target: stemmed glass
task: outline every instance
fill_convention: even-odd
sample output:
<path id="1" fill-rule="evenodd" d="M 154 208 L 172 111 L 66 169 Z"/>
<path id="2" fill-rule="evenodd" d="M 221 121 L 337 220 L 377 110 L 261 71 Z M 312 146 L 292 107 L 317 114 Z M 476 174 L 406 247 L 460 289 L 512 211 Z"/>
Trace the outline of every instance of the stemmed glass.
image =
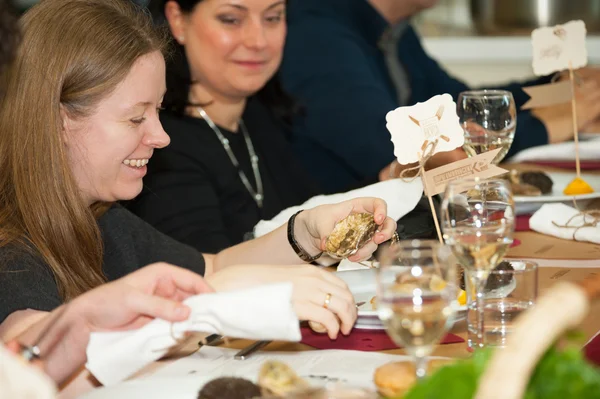
<path id="1" fill-rule="evenodd" d="M 453 311 L 456 305 L 457 295 L 457 282 L 456 263 L 449 247 L 432 240 L 412 240 L 410 241 L 401 241 L 383 250 L 377 274 L 377 303 L 378 315 L 385 327 L 388 334 L 396 344 L 404 347 L 407 353 L 414 357 L 417 379 L 426 376 L 427 357 L 449 328 L 453 322 Z"/>
<path id="2" fill-rule="evenodd" d="M 471 330 L 469 336 L 469 347 L 483 347 L 485 343 L 483 334 L 484 314 L 484 289 L 489 274 L 500 262 L 512 243 L 512 239 L 514 231 L 514 203 L 509 182 L 501 179 L 484 180 L 477 178 L 457 180 L 449 183 L 446 188 L 442 205 L 442 225 L 445 242 L 449 245 L 460 263 L 476 292 L 476 342 L 472 342 Z"/>
<path id="3" fill-rule="evenodd" d="M 501 150 L 495 158 L 492 163 L 497 164 L 506 156 L 513 142 L 517 121 L 515 103 L 511 92 L 502 90 L 474 90 L 460 93 L 457 103 L 457 113 L 464 132 L 465 141 L 463 147 L 469 157 L 500 148 Z"/>

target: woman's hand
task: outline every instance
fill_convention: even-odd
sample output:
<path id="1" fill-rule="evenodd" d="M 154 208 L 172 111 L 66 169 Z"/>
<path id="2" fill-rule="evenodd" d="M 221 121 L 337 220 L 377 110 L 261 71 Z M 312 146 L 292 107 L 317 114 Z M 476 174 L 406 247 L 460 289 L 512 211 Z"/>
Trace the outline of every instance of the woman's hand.
<path id="1" fill-rule="evenodd" d="M 359 261 L 368 259 L 381 243 L 391 239 L 396 229 L 396 222 L 387 215 L 387 204 L 382 199 L 365 197 L 353 199 L 336 204 L 318 206 L 300 213 L 296 219 L 295 232 L 296 239 L 308 253 L 314 254 L 325 250 L 325 246 L 328 235 L 332 232 L 337 223 L 352 213 L 359 213 L 366 212 L 374 215 L 374 220 L 379 226 L 378 230 L 370 241 L 356 253 L 347 259 L 351 261 Z"/>
<path id="2" fill-rule="evenodd" d="M 191 310 L 180 302 L 191 296 L 214 291 L 202 277 L 188 270 L 162 263 L 158 263 L 143 268 L 120 279 L 96 288 L 76 298 L 69 303 L 57 309 L 18 338 L 21 343 L 30 344 L 43 332 L 42 339 L 38 344 L 44 363 L 43 368 L 58 384 L 66 379 L 85 362 L 86 350 L 91 332 L 128 330 L 138 328 L 157 318 L 175 322 L 186 320 Z"/>
<path id="3" fill-rule="evenodd" d="M 277 266 L 246 265 L 228 267 L 208 277 L 207 281 L 218 291 L 226 291 L 237 290 L 259 285 L 290 281 L 293 285 L 292 303 L 298 319 L 321 323 L 325 328 L 330 338 L 335 339 L 340 331 L 344 334 L 349 334 L 356 320 L 357 312 L 353 296 L 344 282 L 333 274 L 317 267 L 308 265 L 292 266 Z"/>
<path id="4" fill-rule="evenodd" d="M 573 127 L 571 102 L 568 103 L 533 109 L 531 113 L 545 125 L 548 135 L 548 139 L 550 143 L 556 143 L 570 140 L 574 134 Z M 577 108 L 577 118 L 579 131 L 589 131 L 589 127 L 594 123 L 600 119 L 600 86 L 596 80 L 585 80 L 582 84 L 576 88 Z"/>
<path id="5" fill-rule="evenodd" d="M 202 277 L 188 270 L 164 263 L 157 263 L 145 267 L 113 282 L 104 285 L 86 293 L 74 300 L 72 304 L 85 310 L 85 320 L 91 331 L 136 329 L 157 318 L 173 322 L 184 321 L 189 315 L 190 309 L 181 302 L 191 296 L 214 291 Z"/>

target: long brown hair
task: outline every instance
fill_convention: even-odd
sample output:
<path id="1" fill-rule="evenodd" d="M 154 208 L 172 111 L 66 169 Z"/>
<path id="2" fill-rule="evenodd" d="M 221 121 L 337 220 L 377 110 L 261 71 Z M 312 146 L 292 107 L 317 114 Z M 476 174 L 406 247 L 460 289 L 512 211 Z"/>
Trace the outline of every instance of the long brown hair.
<path id="1" fill-rule="evenodd" d="M 167 42 L 165 32 L 155 29 L 147 13 L 127 0 L 43 0 L 23 17 L 21 46 L 6 76 L 6 93 L 0 109 L 0 246 L 17 246 L 40 255 L 52 270 L 62 298 L 68 300 L 104 282 L 105 278 L 102 269 L 102 242 L 96 218 L 106 206 L 97 203 L 91 208 L 85 203 L 75 182 L 64 146 L 61 109 L 72 118 L 84 118 L 92 113 L 99 101 L 109 95 L 124 78 L 138 58 L 151 52 L 164 50 Z"/>

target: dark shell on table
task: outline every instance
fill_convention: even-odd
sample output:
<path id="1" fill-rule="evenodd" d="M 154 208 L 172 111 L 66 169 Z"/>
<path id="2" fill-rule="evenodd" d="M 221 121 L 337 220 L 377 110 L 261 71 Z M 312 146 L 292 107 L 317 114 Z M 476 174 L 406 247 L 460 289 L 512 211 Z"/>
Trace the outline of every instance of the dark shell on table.
<path id="1" fill-rule="evenodd" d="M 326 252 L 332 257 L 340 259 L 346 258 L 352 255 L 362 248 L 373 236 L 377 230 L 378 226 L 375 222 L 372 214 L 368 213 L 356 213 L 349 216 L 337 223 L 326 242 Z"/>
<path id="2" fill-rule="evenodd" d="M 541 171 L 537 171 L 521 172 L 513 169 L 509 173 L 503 176 L 511 182 L 513 194 L 520 196 L 537 196 L 552 193 L 553 181 L 547 174 Z"/>
<path id="3" fill-rule="evenodd" d="M 205 384 L 198 394 L 198 399 L 247 399 L 260 398 L 262 394 L 261 388 L 257 385 L 250 381 L 242 378 L 232 377 L 221 377 L 213 380 Z"/>
<path id="4" fill-rule="evenodd" d="M 539 189 L 542 194 L 548 194 L 552 192 L 553 182 L 551 178 L 543 172 L 539 171 L 537 172 L 522 172 L 520 175 L 520 179 L 523 183 L 531 185 Z"/>
<path id="5" fill-rule="evenodd" d="M 507 285 L 511 283 L 513 277 L 512 273 L 504 273 L 506 274 L 498 273 L 491 273 L 488 278 L 486 283 L 485 290 L 488 291 L 494 290 Z M 506 261 L 502 261 L 493 271 L 514 271 L 514 269 L 510 263 Z"/>

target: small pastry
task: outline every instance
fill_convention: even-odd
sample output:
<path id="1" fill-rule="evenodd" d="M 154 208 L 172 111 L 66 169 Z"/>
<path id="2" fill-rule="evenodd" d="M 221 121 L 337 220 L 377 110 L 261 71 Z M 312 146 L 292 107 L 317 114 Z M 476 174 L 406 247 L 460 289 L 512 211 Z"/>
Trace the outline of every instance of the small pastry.
<path id="1" fill-rule="evenodd" d="M 374 375 L 374 382 L 377 387 L 379 393 L 385 398 L 393 399 L 402 397 L 416 382 L 415 366 L 413 362 L 405 361 L 391 362 L 377 368 Z M 433 359 L 428 362 L 427 369 L 429 373 L 455 361 L 451 359 Z"/>

